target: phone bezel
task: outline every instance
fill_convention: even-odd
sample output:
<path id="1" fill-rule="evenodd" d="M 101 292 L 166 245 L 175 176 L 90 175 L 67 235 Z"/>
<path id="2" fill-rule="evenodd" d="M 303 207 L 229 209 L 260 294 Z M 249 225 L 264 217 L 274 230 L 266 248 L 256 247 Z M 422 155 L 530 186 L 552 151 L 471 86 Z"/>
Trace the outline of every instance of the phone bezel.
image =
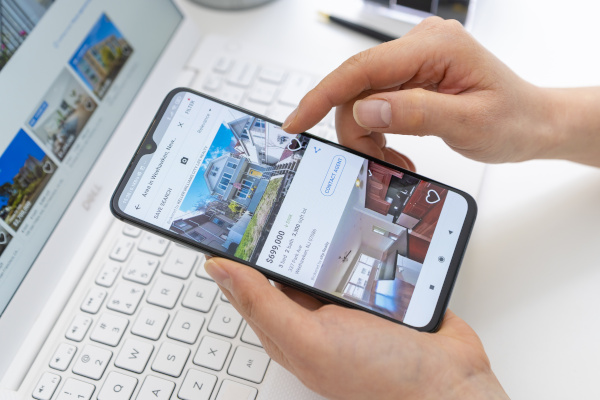
<path id="1" fill-rule="evenodd" d="M 437 331 L 441 325 L 460 266 L 475 222 L 477 211 L 477 206 L 474 198 L 467 193 L 442 183 L 378 159 L 305 132 L 302 134 L 314 139 L 398 171 L 403 172 L 452 191 L 462 196 L 468 203 L 467 213 L 457 241 L 439 297 L 430 321 L 424 327 L 415 327 L 345 299 L 338 297 L 316 288 L 298 282 L 284 276 L 245 261 L 237 259 L 225 253 L 181 236 L 168 230 L 164 230 L 144 221 L 127 214 L 119 208 L 118 201 L 130 178 L 142 156 L 154 153 L 157 146 L 153 139 L 154 132 L 170 104 L 174 96 L 181 92 L 186 92 L 194 94 L 220 104 L 262 119 L 267 122 L 280 126 L 282 123 L 238 106 L 188 88 L 179 87 L 168 93 L 152 121 L 112 196 L 110 203 L 110 208 L 113 215 L 119 219 L 138 227 L 152 232 L 173 241 L 192 248 L 211 256 L 227 258 L 249 266 L 264 274 L 267 278 L 294 288 L 331 303 L 340 304 L 347 307 L 362 310 L 386 319 L 412 328 L 420 331 L 431 332 Z M 149 143 L 151 147 L 146 148 Z"/>

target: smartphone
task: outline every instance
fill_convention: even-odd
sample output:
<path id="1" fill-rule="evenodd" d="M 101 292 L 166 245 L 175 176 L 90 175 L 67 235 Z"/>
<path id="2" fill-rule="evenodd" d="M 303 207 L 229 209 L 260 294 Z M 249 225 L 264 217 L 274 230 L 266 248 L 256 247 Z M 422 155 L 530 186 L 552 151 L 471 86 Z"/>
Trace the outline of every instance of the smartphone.
<path id="1" fill-rule="evenodd" d="M 209 255 L 228 258 L 253 267 L 271 279 L 335 303 L 363 310 L 423 331 L 435 331 L 441 323 L 476 216 L 476 203 L 472 197 L 459 190 L 307 133 L 291 135 L 281 130 L 281 123 L 190 89 L 178 88 L 169 93 L 157 113 L 112 197 L 111 210 L 117 218 Z"/>

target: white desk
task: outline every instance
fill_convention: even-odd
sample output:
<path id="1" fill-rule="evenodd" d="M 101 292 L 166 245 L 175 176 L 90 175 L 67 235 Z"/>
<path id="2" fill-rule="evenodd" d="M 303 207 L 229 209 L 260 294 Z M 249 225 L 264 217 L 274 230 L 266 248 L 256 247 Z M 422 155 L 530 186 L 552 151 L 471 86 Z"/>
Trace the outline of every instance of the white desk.
<path id="1" fill-rule="evenodd" d="M 597 338 L 600 327 L 600 256 L 600 170 L 558 161 L 537 161 L 518 164 L 489 167 L 479 197 L 480 215 L 450 306 L 479 333 L 489 354 L 494 370 L 510 396 L 515 399 L 581 399 L 600 398 L 600 387 L 596 384 L 600 371 L 600 342 Z M 600 54 L 597 49 L 600 26 L 596 20 L 600 10 L 600 3 L 589 0 L 573 0 L 566 2 L 555 0 L 480 0 L 476 13 L 473 34 L 523 77 L 537 84 L 551 86 L 600 85 Z M 337 5 L 344 8 L 344 1 L 278 0 L 266 6 L 243 12 L 222 12 L 187 4 L 186 9 L 197 20 L 202 31 L 222 34 L 266 47 L 308 70 L 325 71 L 332 69 L 352 54 L 376 44 L 373 40 L 321 22 L 315 11 Z M 441 166 L 417 158 L 416 163 L 422 173 L 465 188 L 477 182 L 452 182 L 435 173 Z M 409 155 L 414 141 L 397 141 Z M 457 156 L 456 163 L 466 162 Z"/>

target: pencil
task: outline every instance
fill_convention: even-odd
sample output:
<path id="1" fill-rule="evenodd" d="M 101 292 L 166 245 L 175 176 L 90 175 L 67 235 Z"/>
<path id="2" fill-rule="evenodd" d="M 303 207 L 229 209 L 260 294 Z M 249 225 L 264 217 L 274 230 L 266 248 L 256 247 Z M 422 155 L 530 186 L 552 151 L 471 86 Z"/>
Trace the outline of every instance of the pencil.
<path id="1" fill-rule="evenodd" d="M 321 15 L 333 23 L 337 24 L 346 28 L 373 38 L 382 42 L 386 42 L 391 41 L 397 39 L 397 38 L 379 31 L 375 30 L 359 24 L 334 16 L 327 14 L 323 12 L 319 12 L 320 16 Z"/>

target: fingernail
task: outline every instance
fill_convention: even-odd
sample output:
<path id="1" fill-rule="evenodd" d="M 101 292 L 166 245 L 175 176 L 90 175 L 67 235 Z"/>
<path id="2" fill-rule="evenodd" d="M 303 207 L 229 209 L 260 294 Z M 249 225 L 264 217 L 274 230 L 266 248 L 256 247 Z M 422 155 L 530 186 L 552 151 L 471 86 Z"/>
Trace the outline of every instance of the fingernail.
<path id="1" fill-rule="evenodd" d="M 207 273 L 221 286 L 227 289 L 231 288 L 230 287 L 231 280 L 230 276 L 225 269 L 224 270 L 221 266 L 211 259 L 210 259 L 205 262 L 204 267 Z"/>
<path id="2" fill-rule="evenodd" d="M 390 126 L 392 117 L 391 107 L 390 103 L 384 100 L 360 100 L 355 103 L 353 109 L 354 118 L 358 124 L 366 128 L 385 128 Z"/>
<path id="3" fill-rule="evenodd" d="M 298 112 L 298 108 L 296 108 L 285 120 L 282 126 L 282 129 L 286 130 L 289 126 L 294 120 L 295 119 Z"/>

